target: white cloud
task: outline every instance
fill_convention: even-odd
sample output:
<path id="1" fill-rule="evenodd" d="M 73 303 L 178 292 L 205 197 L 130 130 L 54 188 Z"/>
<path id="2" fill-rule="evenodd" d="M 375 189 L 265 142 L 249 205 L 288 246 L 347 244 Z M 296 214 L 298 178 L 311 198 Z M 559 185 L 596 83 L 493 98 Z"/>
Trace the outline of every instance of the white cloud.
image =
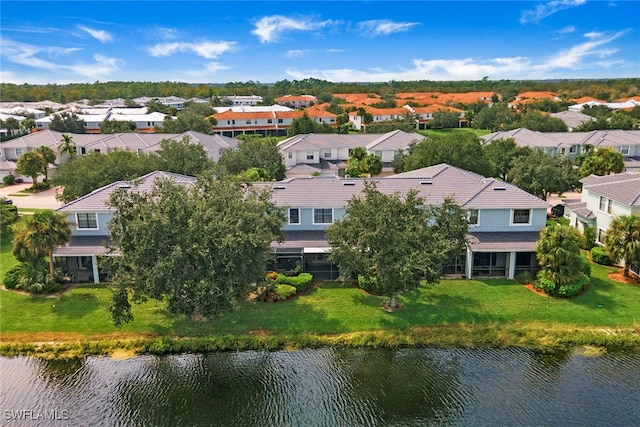
<path id="1" fill-rule="evenodd" d="M 58 74 L 70 73 L 77 76 L 83 76 L 87 77 L 91 80 L 106 79 L 119 70 L 120 59 L 108 57 L 97 53 L 93 55 L 93 62 L 86 63 L 70 60 L 68 56 L 82 49 L 76 48 L 64 48 L 53 46 L 36 46 L 5 39 L 1 39 L 2 49 L 1 54 L 5 63 L 11 63 L 26 66 L 33 69 L 40 70 L 46 70 Z M 10 75 L 10 73 L 3 73 L 3 76 Z M 20 78 L 25 78 L 21 74 Z M 60 58 L 61 55 L 66 58 Z"/>
<path id="2" fill-rule="evenodd" d="M 588 33 L 583 36 L 592 40 L 579 44 L 568 49 L 560 51 L 549 60 L 546 65 L 550 68 L 576 68 L 581 66 L 583 59 L 589 56 L 596 56 L 601 59 L 605 57 L 609 56 L 617 51 L 616 49 L 601 49 L 600 47 L 615 40 L 625 34 L 628 31 L 621 31 L 608 36 L 603 33 Z"/>
<path id="3" fill-rule="evenodd" d="M 46 34 L 61 31 L 61 29 L 53 27 L 43 27 L 23 26 L 18 27 L 6 27 L 1 30 L 8 32 L 32 33 L 37 34 Z"/>
<path id="4" fill-rule="evenodd" d="M 523 11 L 519 23 L 524 24 L 532 22 L 537 23 L 543 19 L 562 10 L 582 5 L 586 3 L 586 0 L 555 0 L 542 4 L 538 5 L 535 9 Z"/>
<path id="5" fill-rule="evenodd" d="M 557 31 L 555 31 L 559 34 L 570 34 L 575 32 L 576 30 L 575 26 L 567 26 L 563 28 Z"/>
<path id="6" fill-rule="evenodd" d="M 311 77 L 336 82 L 377 82 L 395 80 L 477 80 L 489 75 L 491 79 L 536 79 L 556 77 L 564 72 L 581 70 L 587 68 L 610 68 L 616 66 L 627 66 L 625 62 L 611 58 L 619 49 L 604 46 L 624 35 L 627 31 L 621 31 L 610 35 L 588 33 L 589 41 L 558 52 L 546 60 L 535 60 L 527 56 L 483 58 L 441 59 L 414 59 L 410 67 L 399 70 L 386 70 L 378 67 L 366 69 L 321 69 L 305 70 L 287 69 L 286 72 L 291 78 L 302 79 Z M 588 62 L 587 58 L 593 58 L 593 62 Z"/>
<path id="7" fill-rule="evenodd" d="M 85 26 L 79 25 L 78 24 L 77 28 L 87 33 L 92 37 L 101 42 L 104 43 L 108 42 L 112 40 L 112 36 L 109 32 L 102 30 L 96 30 Z"/>
<path id="8" fill-rule="evenodd" d="M 289 50 L 283 55 L 287 58 L 293 59 L 294 58 L 301 58 L 309 56 L 315 54 L 320 53 L 322 54 L 327 53 L 332 54 L 345 52 L 343 49 L 316 49 L 318 50 L 310 49 L 301 49 L 299 50 Z"/>
<path id="9" fill-rule="evenodd" d="M 315 21 L 311 18 L 307 17 L 297 17 L 293 18 L 280 15 L 275 15 L 271 16 L 266 16 L 254 22 L 255 29 L 250 32 L 259 38 L 261 43 L 268 43 L 277 41 L 283 33 L 291 31 L 311 31 L 320 29 L 334 22 L 330 20 L 322 21 Z"/>
<path id="10" fill-rule="evenodd" d="M 161 43 L 155 45 L 148 48 L 148 52 L 151 56 L 158 57 L 163 57 L 172 55 L 178 52 L 184 53 L 187 52 L 191 52 L 206 59 L 215 59 L 221 55 L 233 49 L 236 42 L 224 41 L 217 42 L 203 41 L 198 43 L 181 42 Z"/>
<path id="11" fill-rule="evenodd" d="M 154 36 L 167 40 L 173 40 L 179 37 L 179 32 L 177 29 L 173 28 L 159 26 L 154 28 L 153 33 Z"/>
<path id="12" fill-rule="evenodd" d="M 358 28 L 364 35 L 369 36 L 388 35 L 394 33 L 408 31 L 412 27 L 413 27 L 419 24 L 415 22 L 395 22 L 388 20 L 369 20 L 358 23 Z"/>

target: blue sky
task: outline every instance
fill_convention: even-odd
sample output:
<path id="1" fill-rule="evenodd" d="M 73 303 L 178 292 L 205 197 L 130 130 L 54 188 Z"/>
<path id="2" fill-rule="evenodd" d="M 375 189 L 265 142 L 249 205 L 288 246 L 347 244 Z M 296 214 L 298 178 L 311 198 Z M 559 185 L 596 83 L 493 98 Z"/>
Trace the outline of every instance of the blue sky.
<path id="1" fill-rule="evenodd" d="M 32 84 L 107 81 L 176 81 L 198 83 L 216 83 L 258 81 L 263 83 L 312 77 L 337 82 L 407 80 L 430 80 L 527 79 L 640 77 L 640 1 L 557 0 L 536 2 L 522 1 L 449 1 L 320 1 L 255 2 L 245 1 L 141 1 L 119 2 L 111 1 L 33 2 L 1 0 L 0 9 L 0 82 Z"/>

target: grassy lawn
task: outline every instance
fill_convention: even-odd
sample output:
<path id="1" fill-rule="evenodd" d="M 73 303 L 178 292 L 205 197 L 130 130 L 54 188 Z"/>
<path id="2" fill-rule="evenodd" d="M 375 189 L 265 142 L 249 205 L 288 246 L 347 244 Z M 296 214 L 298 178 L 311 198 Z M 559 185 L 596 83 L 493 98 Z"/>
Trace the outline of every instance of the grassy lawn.
<path id="1" fill-rule="evenodd" d="M 172 317 L 167 314 L 164 303 L 151 300 L 141 305 L 134 305 L 134 321 L 118 329 L 111 324 L 108 310 L 111 294 L 106 285 L 83 285 L 56 297 L 31 296 L 0 290 L 0 342 L 15 343 L 117 339 L 142 339 L 167 336 L 180 337 L 244 336 L 263 334 L 271 336 L 338 335 L 383 333 L 390 337 L 428 329 L 434 337 L 447 329 L 451 343 L 457 344 L 464 334 L 472 337 L 471 344 L 484 341 L 477 334 L 490 334 L 506 329 L 516 344 L 523 344 L 521 338 L 529 329 L 538 331 L 535 339 L 539 341 L 546 336 L 553 336 L 556 341 L 575 329 L 592 334 L 609 334 L 624 329 L 633 342 L 640 343 L 640 287 L 611 281 L 606 275 L 615 268 L 592 265 L 592 285 L 579 297 L 569 300 L 542 297 L 514 281 L 503 279 L 477 280 L 444 280 L 437 285 L 425 286 L 398 298 L 405 308 L 391 314 L 381 309 L 381 303 L 387 298 L 369 295 L 354 287 L 335 283 L 325 283 L 298 298 L 279 303 L 240 302 L 236 311 L 206 322 L 195 322 L 182 316 Z M 10 236 L 3 236 L 0 242 L 0 275 L 17 262 L 11 253 Z M 489 341 L 496 343 L 512 342 L 494 336 Z M 588 342 L 594 338 L 584 338 Z"/>

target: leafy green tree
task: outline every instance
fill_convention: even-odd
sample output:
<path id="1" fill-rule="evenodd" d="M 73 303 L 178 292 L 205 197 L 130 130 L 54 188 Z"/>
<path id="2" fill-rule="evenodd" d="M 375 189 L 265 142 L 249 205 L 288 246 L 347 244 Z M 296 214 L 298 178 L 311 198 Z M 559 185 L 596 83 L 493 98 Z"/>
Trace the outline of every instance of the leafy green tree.
<path id="1" fill-rule="evenodd" d="M 99 125 L 100 133 L 104 134 L 125 133 L 132 133 L 136 131 L 137 127 L 135 122 L 131 121 L 103 120 Z"/>
<path id="2" fill-rule="evenodd" d="M 16 169 L 19 174 L 31 177 L 33 181 L 33 188 L 37 188 L 37 180 L 38 176 L 42 175 L 47 165 L 46 161 L 38 150 L 32 150 L 34 151 L 29 151 L 21 155 L 18 159 Z"/>
<path id="3" fill-rule="evenodd" d="M 570 159 L 564 156 L 553 156 L 545 153 L 537 148 L 526 155 L 518 157 L 513 161 L 512 167 L 508 175 L 508 181 L 514 184 L 524 190 L 534 195 L 546 200 L 549 194 L 566 192 L 578 186 L 578 173 L 574 168 Z"/>
<path id="4" fill-rule="evenodd" d="M 613 129 L 628 130 L 637 129 L 638 125 L 637 120 L 632 117 L 624 111 L 620 110 L 613 113 L 609 120 L 609 129 Z"/>
<path id="5" fill-rule="evenodd" d="M 390 195 L 379 192 L 374 182 L 368 181 L 361 197 L 355 196 L 347 205 L 345 217 L 331 225 L 326 231 L 332 248 L 331 259 L 338 264 L 342 277 L 351 278 L 353 274 L 358 274 L 361 284 L 366 290 L 389 296 L 389 307 L 395 307 L 397 294 L 417 288 L 422 280 L 431 283 L 437 282 L 441 276 L 443 265 L 453 257 L 465 251 L 468 226 L 467 213 L 448 199 L 440 206 L 426 206 L 415 190 L 403 195 L 396 193 Z"/>
<path id="6" fill-rule="evenodd" d="M 166 171 L 192 176 L 196 176 L 213 166 L 213 162 L 202 145 L 198 143 L 191 143 L 188 137 L 186 136 L 179 140 L 163 139 L 160 143 L 161 149 L 156 153 L 160 158 L 160 162 L 159 169 Z"/>
<path id="7" fill-rule="evenodd" d="M 549 116 L 548 114 L 544 114 L 538 111 L 531 110 L 524 113 L 520 119 L 508 126 L 504 127 L 504 129 L 508 129 L 525 128 L 533 131 L 546 132 L 567 132 L 568 128 L 565 122 L 561 119 Z"/>
<path id="8" fill-rule="evenodd" d="M 77 149 L 73 141 L 73 137 L 68 134 L 63 134 L 59 144 L 59 149 L 61 154 L 67 153 L 72 160 L 77 154 Z"/>
<path id="9" fill-rule="evenodd" d="M 14 238 L 13 245 L 13 253 L 20 261 L 30 260 L 43 259 L 45 256 L 49 258 L 49 271 L 52 276 L 54 272 L 53 249 L 57 246 L 62 246 L 69 242 L 71 235 L 71 230 L 65 216 L 51 210 L 42 210 L 25 217 L 23 226 L 17 232 Z"/>
<path id="10" fill-rule="evenodd" d="M 612 259 L 624 261 L 624 275 L 629 277 L 629 270 L 631 262 L 640 260 L 640 215 L 625 215 L 613 218 L 611 222 L 610 227 L 605 236 L 605 248 Z"/>
<path id="11" fill-rule="evenodd" d="M 86 129 L 86 124 L 83 120 L 79 118 L 77 114 L 73 113 L 65 112 L 53 114 L 49 127 L 52 130 L 67 133 L 84 133 Z"/>
<path id="12" fill-rule="evenodd" d="M 487 176 L 491 176 L 493 173 L 492 165 L 484 156 L 483 148 L 479 139 L 473 133 L 457 131 L 446 135 L 430 135 L 421 142 L 410 146 L 408 154 L 403 160 L 403 171 L 408 171 L 443 163 L 444 163 Z"/>
<path id="13" fill-rule="evenodd" d="M 430 127 L 439 129 L 448 128 L 459 128 L 460 115 L 459 113 L 443 110 L 439 110 L 433 114 L 433 119 L 430 123 Z"/>
<path id="14" fill-rule="evenodd" d="M 4 204 L 4 198 L 0 198 L 0 234 L 5 237 L 11 230 L 11 226 L 17 222 L 18 218 L 18 210 L 16 206 L 12 204 Z"/>
<path id="15" fill-rule="evenodd" d="M 497 103 L 481 110 L 474 116 L 472 127 L 476 129 L 488 129 L 494 132 L 500 130 L 508 128 L 511 124 L 516 122 L 519 117 L 517 113 L 505 103 Z"/>
<path id="16" fill-rule="evenodd" d="M 52 149 L 46 146 L 41 146 L 37 148 L 37 150 L 45 161 L 45 165 L 43 171 L 45 178 L 45 182 L 49 183 L 48 172 L 48 165 L 55 163 L 56 157 L 57 157 L 56 152 Z"/>
<path id="17" fill-rule="evenodd" d="M 624 169 L 624 159 L 622 154 L 610 147 L 600 148 L 594 151 L 590 151 L 584 158 L 579 170 L 582 177 L 593 175 L 603 176 L 612 173 L 621 173 Z"/>
<path id="18" fill-rule="evenodd" d="M 364 147 L 356 147 L 351 149 L 345 172 L 345 176 L 355 178 L 359 177 L 380 175 L 383 166 L 381 158 L 373 154 L 368 154 Z"/>
<path id="19" fill-rule="evenodd" d="M 561 286 L 571 284 L 579 283 L 583 275 L 580 245 L 582 238 L 578 230 L 568 225 L 563 225 L 558 223 L 542 229 L 539 241 L 537 242 L 536 253 L 541 269 L 538 277 L 546 279 L 555 284 L 555 288 L 551 293 L 559 291 Z"/>
<path id="20" fill-rule="evenodd" d="M 210 318 L 218 316 L 232 309 L 237 299 L 246 296 L 256 279 L 264 276 L 265 266 L 271 255 L 271 242 L 279 238 L 284 220 L 281 210 L 272 204 L 269 192 L 263 191 L 224 179 L 201 176 L 193 186 L 184 186 L 160 179 L 146 195 L 118 189 L 109 202 L 116 212 L 110 226 L 111 237 L 118 243 L 115 249 L 122 255 L 114 258 L 114 296 L 110 309 L 114 323 L 118 325 L 132 320 L 131 304 L 127 296 L 130 292 L 135 303 L 148 299 L 167 300 L 169 312 L 176 315 L 181 314 L 195 318 Z"/>
<path id="21" fill-rule="evenodd" d="M 252 168 L 261 168 L 268 172 L 268 180 L 280 180 L 284 179 L 286 170 L 280 150 L 277 147 L 277 140 L 272 138 L 266 138 L 249 136 L 245 136 L 245 139 L 241 141 L 236 149 L 224 151 L 218 162 L 218 167 L 231 174 L 236 175 L 240 175 Z"/>
<path id="22" fill-rule="evenodd" d="M 326 123 L 317 123 L 308 116 L 306 112 L 304 112 L 302 117 L 297 118 L 293 120 L 291 126 L 287 132 L 288 136 L 292 136 L 300 134 L 319 133 L 335 133 L 336 131 L 333 127 Z"/>
<path id="23" fill-rule="evenodd" d="M 483 152 L 486 159 L 491 165 L 494 172 L 494 175 L 504 181 L 506 181 L 512 166 L 514 159 L 521 156 L 527 155 L 531 150 L 527 147 L 519 147 L 513 138 L 502 139 L 492 140 L 490 143 L 483 146 Z"/>
<path id="24" fill-rule="evenodd" d="M 60 165 L 52 179 L 52 183 L 63 187 L 62 193 L 57 196 L 61 201 L 68 203 L 96 189 L 119 180 L 131 180 L 153 171 L 161 169 L 160 157 L 156 155 L 137 155 L 131 151 L 117 150 L 106 154 L 93 152 Z"/>

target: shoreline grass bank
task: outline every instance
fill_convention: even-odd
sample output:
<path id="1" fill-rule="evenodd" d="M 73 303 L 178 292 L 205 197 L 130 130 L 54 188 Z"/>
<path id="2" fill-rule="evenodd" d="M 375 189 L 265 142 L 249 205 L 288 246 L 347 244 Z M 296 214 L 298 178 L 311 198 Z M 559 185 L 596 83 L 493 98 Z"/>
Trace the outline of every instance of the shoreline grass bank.
<path id="1" fill-rule="evenodd" d="M 261 331 L 255 334 L 243 335 L 228 334 L 215 336 L 191 337 L 166 336 L 158 337 L 123 337 L 39 342 L 19 341 L 3 341 L 0 345 L 0 355 L 6 357 L 25 355 L 46 359 L 62 359 L 91 356 L 131 357 L 146 354 L 160 355 L 177 353 L 255 350 L 297 350 L 309 348 L 333 347 L 387 348 L 420 347 L 457 348 L 490 347 L 518 347 L 542 351 L 568 350 L 577 347 L 596 348 L 598 352 L 613 350 L 640 351 L 640 326 L 621 328 L 581 327 L 573 325 L 548 324 L 540 322 L 535 324 L 460 324 L 413 328 L 405 331 L 388 330 L 335 334 L 312 334 L 276 335 Z"/>

